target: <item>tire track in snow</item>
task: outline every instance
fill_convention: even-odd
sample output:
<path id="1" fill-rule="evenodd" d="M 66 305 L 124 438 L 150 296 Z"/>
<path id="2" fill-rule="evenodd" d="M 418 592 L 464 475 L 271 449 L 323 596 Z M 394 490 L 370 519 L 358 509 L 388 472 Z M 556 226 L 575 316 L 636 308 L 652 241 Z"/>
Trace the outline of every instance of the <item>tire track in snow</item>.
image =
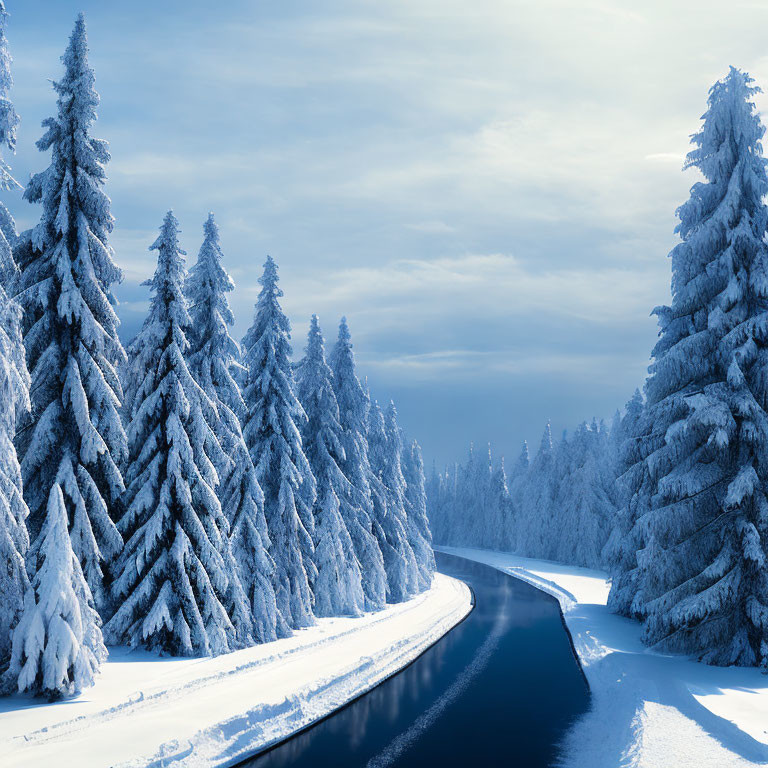
<path id="1" fill-rule="evenodd" d="M 473 659 L 458 676 L 441 697 L 416 719 L 410 727 L 390 742 L 386 748 L 368 762 L 366 768 L 388 768 L 408 749 L 436 722 L 446 709 L 460 697 L 471 683 L 485 668 L 503 636 L 509 628 L 510 618 L 507 608 L 508 598 L 504 604 L 504 610 L 500 612 L 494 623 L 492 631 L 478 649 Z"/>

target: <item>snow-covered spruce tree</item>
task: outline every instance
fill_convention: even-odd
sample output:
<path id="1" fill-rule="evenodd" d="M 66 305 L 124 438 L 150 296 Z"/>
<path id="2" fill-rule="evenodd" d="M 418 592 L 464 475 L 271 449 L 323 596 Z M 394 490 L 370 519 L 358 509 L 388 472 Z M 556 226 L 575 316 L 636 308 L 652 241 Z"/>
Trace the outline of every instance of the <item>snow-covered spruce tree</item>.
<path id="1" fill-rule="evenodd" d="M 102 190 L 109 155 L 106 143 L 88 135 L 99 100 L 88 61 L 85 24 L 82 14 L 78 18 L 63 58 L 65 76 L 53 85 L 58 95 L 58 116 L 44 120 L 45 134 L 36 144 L 41 151 L 51 150 L 51 166 L 31 178 L 24 195 L 28 201 L 42 203 L 42 217 L 36 227 L 20 235 L 15 254 L 20 273 L 16 282 L 17 298 L 23 309 L 23 332 L 31 378 L 31 415 L 21 427 L 17 438 L 32 538 L 36 537 L 44 525 L 51 489 L 58 483 L 64 496 L 72 543 L 98 607 L 104 608 L 104 569 L 122 548 L 122 540 L 111 516 L 116 514 L 124 486 L 119 467 L 126 455 L 126 438 L 119 413 L 122 389 L 115 368 L 125 356 L 117 334 L 118 321 L 110 286 L 121 278 L 107 239 L 114 225 L 109 200 Z"/>
<path id="2" fill-rule="evenodd" d="M 12 251 L 17 236 L 14 219 L 0 200 L 0 404 L 2 408 L 0 415 L 0 675 L 8 667 L 11 649 L 11 632 L 18 620 L 29 584 L 24 561 L 29 545 L 26 521 L 28 510 L 22 495 L 21 473 L 14 444 L 17 420 L 29 412 L 29 382 L 21 333 L 21 310 L 9 296 L 10 284 L 17 272 Z M 0 145 L 14 152 L 19 118 L 8 94 L 12 85 L 11 62 L 5 31 L 8 16 L 4 3 L 0 0 Z M 0 156 L 0 189 L 7 191 L 21 188 Z M 16 680 L 9 682 L 15 688 Z"/>
<path id="3" fill-rule="evenodd" d="M 15 151 L 19 118 L 14 106 L 9 97 L 9 92 L 13 82 L 11 72 L 12 59 L 9 52 L 5 32 L 8 16 L 3 0 L 0 0 L 0 147 L 5 147 L 12 152 Z M 10 291 L 10 284 L 17 271 L 12 251 L 17 238 L 16 228 L 14 220 L 4 203 L 0 200 L 0 284 L 6 291 Z M 22 188 L 12 175 L 6 162 L 0 156 L 0 189 L 8 191 Z"/>
<path id="4" fill-rule="evenodd" d="M 386 602 L 387 579 L 381 549 L 374 533 L 373 506 L 370 483 L 371 470 L 368 457 L 367 428 L 368 398 L 356 374 L 353 347 L 346 319 L 342 318 L 339 328 L 338 338 L 330 357 L 334 388 L 339 411 L 339 421 L 342 429 L 341 438 L 343 453 L 340 466 L 349 483 L 340 499 L 343 517 L 346 521 L 361 571 L 366 610 L 380 610 Z"/>
<path id="5" fill-rule="evenodd" d="M 405 498 L 408 539 L 415 556 L 418 572 L 418 590 L 423 591 L 431 586 L 435 569 L 435 560 L 432 545 L 432 539 L 427 510 L 424 469 L 421 448 L 417 442 L 413 441 L 405 448 L 402 465 L 405 482 Z"/>
<path id="6" fill-rule="evenodd" d="M 407 567 L 409 593 L 416 594 L 419 590 L 419 569 L 411 534 L 412 533 L 408 518 L 408 510 L 406 496 L 406 484 L 403 467 L 405 449 L 403 432 L 399 426 L 397 412 L 394 402 L 390 400 L 384 416 L 388 450 L 386 470 L 384 474 L 385 484 L 390 491 L 390 499 L 397 499 L 396 504 L 389 506 L 390 510 L 394 508 L 401 517 L 406 534 L 406 545 L 404 551 Z"/>
<path id="7" fill-rule="evenodd" d="M 436 461 L 433 459 L 431 470 L 425 481 L 425 493 L 428 518 L 430 521 L 430 529 L 434 536 L 434 522 L 431 518 L 432 511 L 439 502 L 444 482 L 444 478 L 443 474 L 437 471 Z"/>
<path id="8" fill-rule="evenodd" d="M 476 512 L 461 516 L 465 525 L 462 539 L 467 545 L 482 547 L 487 546 L 488 537 L 487 523 L 491 514 L 490 506 L 490 489 L 493 464 L 490 443 L 484 451 L 478 453 L 472 465 L 474 472 L 466 478 L 467 482 L 465 489 L 467 505 L 473 503 Z M 470 511 L 473 507 L 467 507 Z"/>
<path id="9" fill-rule="evenodd" d="M 520 513 L 516 527 L 517 551 L 521 554 L 532 557 L 547 557 L 552 546 L 550 539 L 550 521 L 556 495 L 555 464 L 555 450 L 552 443 L 551 424 L 547 422 L 542 438 L 539 450 L 524 477 L 524 481 L 517 488 L 520 501 Z"/>
<path id="10" fill-rule="evenodd" d="M 28 510 L 23 499 L 21 473 L 13 441 L 18 418 L 29 410 L 29 378 L 26 367 L 20 328 L 20 311 L 16 303 L 8 299 L 4 289 L 0 286 L 0 415 L 0 675 L 9 663 L 11 644 L 11 631 L 15 626 L 22 610 L 24 597 L 29 585 L 25 565 L 25 558 L 29 545 L 26 521 Z"/>
<path id="11" fill-rule="evenodd" d="M 445 545 L 452 543 L 452 530 L 456 498 L 456 483 L 458 468 L 456 464 L 451 467 L 446 467 L 445 471 L 437 474 L 428 485 L 427 502 L 428 516 L 434 542 Z"/>
<path id="12" fill-rule="evenodd" d="M 382 553 L 387 580 L 387 603 L 401 602 L 416 592 L 416 574 L 415 559 L 408 543 L 404 511 L 403 486 L 402 475 L 393 465 L 391 447 L 389 443 L 384 417 L 377 402 L 372 401 L 368 410 L 367 438 L 369 449 L 369 461 L 371 472 L 369 480 L 373 503 L 373 529 Z"/>
<path id="13" fill-rule="evenodd" d="M 694 654 L 710 664 L 768 666 L 768 570 L 765 547 L 768 534 L 768 503 L 765 492 L 768 476 L 768 254 L 765 239 L 768 215 L 763 199 L 768 192 L 768 179 L 761 144 L 764 131 L 752 99 L 757 90 L 748 75 L 732 68 L 726 77 L 711 88 L 701 130 L 693 136 L 687 165 L 698 168 L 706 180 L 692 186 L 690 199 L 678 209 L 680 242 L 672 251 L 672 305 L 656 308 L 661 331 L 646 384 L 647 406 L 640 431 L 642 476 L 632 502 L 644 547 L 637 555 L 640 572 L 638 590 L 644 595 L 644 641 L 660 648 Z"/>
<path id="14" fill-rule="evenodd" d="M 611 495 L 613 479 L 610 472 L 604 473 L 606 458 L 607 433 L 594 420 L 592 425 L 581 423 L 571 439 L 563 446 L 561 471 L 566 481 L 560 484 L 554 512 L 551 518 L 557 522 L 549 533 L 554 545 L 552 556 L 559 561 L 589 567 L 600 567 L 602 563 L 602 551 L 608 538 L 615 514 L 615 509 Z"/>
<path id="15" fill-rule="evenodd" d="M 447 473 L 438 472 L 434 461 L 425 487 L 428 518 L 433 541 L 444 543 L 445 516 L 447 497 Z"/>
<path id="16" fill-rule="evenodd" d="M 507 481 L 513 512 L 513 520 L 508 540 L 509 551 L 522 552 L 521 522 L 526 511 L 524 498 L 531 463 L 529 449 L 527 441 L 523 441 L 521 452 L 511 471 Z"/>
<path id="17" fill-rule="evenodd" d="M 522 446 L 520 455 L 514 467 L 513 477 L 523 476 L 528 470 L 530 466 L 530 455 L 527 441 L 524 440 Z"/>
<path id="18" fill-rule="evenodd" d="M 472 542 L 473 530 L 477 517 L 482 514 L 482 501 L 476 492 L 481 471 L 482 461 L 477 458 L 474 448 L 474 444 L 470 444 L 466 463 L 456 465 L 453 481 L 453 499 L 448 511 L 449 522 L 447 527 L 445 543 L 454 546 L 471 546 Z"/>
<path id="19" fill-rule="evenodd" d="M 18 691 L 47 696 L 52 699 L 75 694 L 92 685 L 99 666 L 107 657 L 101 634 L 99 617 L 94 607 L 92 596 L 77 557 L 73 551 L 67 528 L 67 512 L 61 488 L 55 483 L 50 490 L 48 507 L 41 531 L 28 553 L 27 566 L 31 576 L 32 588 L 26 591 L 24 610 L 13 635 L 12 657 L 6 680 L 15 684 Z"/>
<path id="20" fill-rule="evenodd" d="M 14 443 L 17 420 L 29 412 L 29 382 L 21 333 L 21 309 L 8 295 L 11 281 L 17 273 L 12 251 L 17 236 L 14 219 L 0 200 L 0 402 L 2 409 L 0 416 L 0 675 L 6 668 L 10 659 L 11 633 L 20 615 L 25 594 L 29 587 L 24 561 L 29 545 L 26 521 L 28 510 L 23 498 L 21 474 Z M 8 94 L 12 85 L 11 62 L 5 31 L 8 16 L 4 3 L 0 0 L 0 146 L 15 151 L 18 116 Z M 0 189 L 6 191 L 21 188 L 0 156 Z"/>
<path id="21" fill-rule="evenodd" d="M 611 532 L 603 552 L 603 560 L 612 577 L 612 587 L 607 605 L 614 611 L 627 616 L 638 618 L 642 616 L 643 599 L 638 590 L 637 580 L 639 576 L 637 560 L 637 551 L 643 548 L 640 529 L 635 524 L 638 497 L 634 496 L 642 484 L 643 468 L 641 449 L 643 444 L 642 435 L 642 421 L 644 404 L 641 392 L 638 388 L 625 406 L 625 411 L 617 428 L 612 429 L 610 446 L 614 449 L 613 468 L 616 477 L 614 490 L 617 510 Z"/>
<path id="22" fill-rule="evenodd" d="M 234 289 L 234 283 L 223 267 L 219 231 L 212 213 L 204 224 L 204 238 L 196 263 L 190 271 L 186 286 L 191 320 L 189 365 L 193 375 L 216 408 L 218 418 L 212 424 L 222 451 L 216 466 L 219 483 L 218 492 L 229 536 L 225 537 L 223 555 L 230 580 L 225 599 L 225 605 L 239 634 L 238 641 L 245 645 L 251 640 L 266 642 L 276 639 L 277 614 L 272 578 L 274 564 L 268 553 L 269 540 L 263 508 L 263 494 L 256 478 L 255 470 L 243 438 L 240 422 L 246 408 L 235 376 L 242 368 L 239 347 L 228 331 L 234 320 L 226 294 Z"/>
<path id="23" fill-rule="evenodd" d="M 478 537 L 482 536 L 483 524 L 481 519 L 485 514 L 485 507 L 490 485 L 490 467 L 487 455 L 485 460 L 475 452 L 474 444 L 470 444 L 466 462 L 462 464 L 456 463 L 449 474 L 448 487 L 449 491 L 444 513 L 446 518 L 445 537 L 441 542 L 454 546 L 482 546 Z"/>
<path id="24" fill-rule="evenodd" d="M 231 577 L 225 557 L 225 522 L 215 491 L 216 437 L 210 425 L 216 417 L 216 408 L 190 373 L 185 357 L 189 345 L 187 336 L 191 322 L 183 290 L 185 275 L 183 254 L 178 245 L 178 224 L 171 211 L 167 213 L 158 238 L 150 249 L 158 251 L 158 266 L 149 284 L 153 292 L 149 313 L 134 345 L 137 354 L 131 363 L 135 380 L 140 380 L 128 429 L 129 457 L 126 472 L 125 513 L 118 523 L 127 543 L 119 558 L 113 592 L 117 610 L 105 627 L 105 636 L 110 644 L 140 645 L 174 655 L 207 655 L 223 653 L 236 647 L 244 629 L 234 627 L 223 605 Z"/>
<path id="25" fill-rule="evenodd" d="M 273 582 L 277 604 L 280 634 L 313 624 L 313 597 L 310 586 L 317 574 L 314 561 L 312 508 L 316 497 L 315 480 L 302 446 L 301 432 L 307 417 L 296 396 L 291 360 L 290 325 L 278 301 L 283 294 L 278 285 L 277 266 L 272 258 L 268 256 L 260 282 L 262 286 L 257 302 L 254 321 L 243 342 L 245 363 L 248 371 L 244 396 L 247 411 L 244 419 L 243 434 L 256 470 L 256 475 L 264 495 L 264 509 L 272 545 L 270 553 L 276 563 Z"/>
<path id="26" fill-rule="evenodd" d="M 386 446 L 384 468 L 381 476 L 387 491 L 387 507 L 389 516 L 397 516 L 405 533 L 405 537 L 401 549 L 406 565 L 406 580 L 405 587 L 409 595 L 419 592 L 419 577 L 418 566 L 410 537 L 409 523 L 407 515 L 405 479 L 403 473 L 403 436 L 397 420 L 397 412 L 394 404 L 391 400 L 384 415 Z"/>
<path id="27" fill-rule="evenodd" d="M 512 551 L 514 543 L 514 510 L 508 484 L 503 456 L 497 467 L 493 469 L 490 480 L 488 511 L 486 518 L 486 544 L 488 548 L 504 551 Z"/>
<path id="28" fill-rule="evenodd" d="M 315 599 L 314 613 L 318 616 L 361 615 L 364 609 L 364 598 L 361 572 L 348 527 L 357 524 L 355 509 L 347 503 L 342 510 L 340 499 L 349 496 L 349 482 L 340 468 L 344 455 L 338 404 L 334 393 L 331 370 L 325 360 L 324 343 L 317 315 L 312 315 L 306 353 L 297 370 L 297 394 L 308 418 L 302 428 L 303 447 L 316 481 L 317 495 L 313 509 L 316 576 L 312 586 Z"/>

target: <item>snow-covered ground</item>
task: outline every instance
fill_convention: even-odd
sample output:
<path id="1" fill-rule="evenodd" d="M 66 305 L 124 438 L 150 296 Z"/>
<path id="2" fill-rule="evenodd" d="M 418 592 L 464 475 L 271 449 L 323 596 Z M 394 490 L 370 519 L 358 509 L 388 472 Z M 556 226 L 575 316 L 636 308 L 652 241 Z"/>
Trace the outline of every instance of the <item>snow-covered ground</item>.
<path id="1" fill-rule="evenodd" d="M 281 739 L 355 698 L 410 662 L 461 620 L 471 609 L 471 592 L 464 583 L 437 573 L 432 589 L 414 599 L 359 618 L 320 619 L 316 626 L 279 641 L 214 658 L 171 659 L 140 651 L 112 648 L 95 686 L 76 699 L 50 704 L 18 696 L 0 699 L 0 762 L 4 768 L 39 766 L 219 766 L 233 764 L 248 753 Z"/>
<path id="2" fill-rule="evenodd" d="M 613 614 L 605 607 L 610 585 L 604 572 L 477 549 L 435 547 L 440 550 L 489 564 L 520 578 L 557 597 L 592 691 L 592 709 L 574 725 L 565 739 L 563 765 L 567 768 L 732 768 L 768 764 L 768 678 L 755 669 L 711 667 L 682 657 L 654 653 L 641 644 L 639 623 Z"/>

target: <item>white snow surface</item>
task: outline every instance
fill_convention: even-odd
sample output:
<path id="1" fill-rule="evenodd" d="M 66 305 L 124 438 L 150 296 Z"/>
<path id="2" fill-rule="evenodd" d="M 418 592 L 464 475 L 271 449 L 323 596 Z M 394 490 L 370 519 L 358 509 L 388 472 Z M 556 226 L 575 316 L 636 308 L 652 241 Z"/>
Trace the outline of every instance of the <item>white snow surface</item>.
<path id="1" fill-rule="evenodd" d="M 523 580 L 557 597 L 592 693 L 591 710 L 577 721 L 565 737 L 561 762 L 563 768 L 734 768 L 768 764 L 768 678 L 755 668 L 713 667 L 683 657 L 652 652 L 640 642 L 640 623 L 611 613 L 606 606 L 610 583 L 605 572 L 497 552 L 470 548 L 434 547 L 438 550 L 486 563 Z"/>
<path id="2" fill-rule="evenodd" d="M 226 766 L 297 731 L 357 697 L 409 663 L 465 617 L 471 609 L 471 592 L 463 582 L 436 573 L 431 589 L 407 601 L 358 618 L 328 618 L 288 638 L 211 658 L 161 658 L 147 651 L 112 647 L 94 687 L 73 699 L 50 704 L 22 696 L 0 698 L 0 751 L 3 767 L 77 764 L 78 768 L 159 766 Z"/>

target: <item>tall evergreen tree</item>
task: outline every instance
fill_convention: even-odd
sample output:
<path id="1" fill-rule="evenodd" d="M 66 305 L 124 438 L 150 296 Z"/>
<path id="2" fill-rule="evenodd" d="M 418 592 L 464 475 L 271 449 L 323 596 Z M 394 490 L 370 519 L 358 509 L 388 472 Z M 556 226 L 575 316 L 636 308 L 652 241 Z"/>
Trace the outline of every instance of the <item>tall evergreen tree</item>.
<path id="1" fill-rule="evenodd" d="M 219 482 L 219 496 L 230 536 L 225 538 L 223 554 L 230 579 L 226 595 L 226 607 L 238 630 L 240 643 L 248 643 L 251 638 L 263 642 L 276 639 L 277 613 L 272 579 L 274 564 L 267 551 L 269 540 L 263 508 L 263 494 L 256 478 L 255 470 L 243 438 L 240 422 L 245 406 L 235 376 L 242 369 L 239 346 L 230 335 L 229 327 L 235 322 L 226 294 L 234 289 L 234 283 L 223 267 L 219 231 L 212 213 L 204 224 L 204 238 L 196 263 L 191 269 L 186 287 L 191 319 L 189 366 L 192 373 L 216 409 L 218 416 L 213 426 L 222 450 L 216 465 Z"/>
<path id="2" fill-rule="evenodd" d="M 505 551 L 512 551 L 514 544 L 514 510 L 508 484 L 503 456 L 497 466 L 493 469 L 490 480 L 489 506 L 489 519 L 486 529 L 486 540 L 489 548 Z"/>
<path id="3" fill-rule="evenodd" d="M 514 468 L 514 475 L 515 477 L 524 475 L 528 470 L 530 466 L 530 456 L 527 441 L 524 440 L 522 446 L 520 456 L 519 456 Z"/>
<path id="4" fill-rule="evenodd" d="M 312 586 L 315 597 L 315 612 L 317 616 L 362 615 L 365 603 L 362 585 L 362 575 L 348 527 L 357 525 L 356 509 L 347 503 L 342 508 L 341 499 L 350 496 L 349 482 L 339 466 L 345 460 L 338 404 L 334 393 L 331 370 L 325 360 L 324 343 L 317 315 L 312 315 L 306 354 L 297 371 L 297 393 L 307 415 L 307 420 L 302 429 L 303 447 L 317 483 L 317 497 L 313 508 L 316 579 Z"/>
<path id="5" fill-rule="evenodd" d="M 457 465 L 455 479 L 455 495 L 452 507 L 452 521 L 449 527 L 448 540 L 451 545 L 461 546 L 469 542 L 478 543 L 475 537 L 477 533 L 475 526 L 477 521 L 483 514 L 484 493 L 486 489 L 482 481 L 483 463 L 475 451 L 474 443 L 470 443 L 466 463 Z"/>
<path id="6" fill-rule="evenodd" d="M 705 180 L 692 186 L 690 199 L 678 209 L 680 242 L 672 251 L 672 304 L 655 309 L 661 330 L 646 385 L 647 407 L 638 430 L 640 469 L 632 504 L 634 524 L 643 547 L 637 554 L 636 592 L 641 593 L 645 641 L 660 648 L 696 654 L 710 664 L 768 666 L 768 569 L 765 552 L 768 535 L 768 417 L 768 250 L 766 244 L 768 178 L 761 143 L 764 132 L 752 98 L 757 91 L 748 75 L 732 68 L 726 77 L 711 88 L 702 127 L 693 137 L 687 165 L 698 168 Z"/>
<path id="7" fill-rule="evenodd" d="M 4 671 L 10 661 L 11 633 L 21 613 L 25 594 L 29 588 L 25 560 L 29 545 L 26 521 L 28 510 L 23 499 L 21 473 L 13 441 L 18 418 L 29 410 L 29 378 L 26 367 L 20 328 L 20 310 L 0 285 L 0 675 Z"/>
<path id="8" fill-rule="evenodd" d="M 602 552 L 614 521 L 615 509 L 611 495 L 613 479 L 610 472 L 604 474 L 604 469 L 609 463 L 606 459 L 607 434 L 596 421 L 589 425 L 585 422 L 580 424 L 572 438 L 562 449 L 560 472 L 566 481 L 560 484 L 554 512 L 549 518 L 556 521 L 548 536 L 554 544 L 552 555 L 554 559 L 589 567 L 600 567 L 602 563 Z"/>
<path id="9" fill-rule="evenodd" d="M 280 307 L 277 265 L 268 256 L 260 282 L 262 286 L 257 302 L 254 321 L 243 342 L 245 362 L 248 371 L 244 396 L 247 410 L 243 428 L 243 434 L 255 467 L 257 479 L 264 493 L 264 508 L 272 546 L 270 553 L 275 561 L 274 586 L 282 634 L 290 628 L 300 628 L 313 624 L 311 583 L 317 576 L 314 559 L 312 507 L 316 496 L 315 481 L 302 446 L 301 431 L 308 419 L 296 396 L 291 360 L 290 323 Z"/>
<path id="10" fill-rule="evenodd" d="M 418 590 L 422 592 L 431 586 L 435 569 L 435 561 L 432 546 L 432 537 L 427 512 L 425 481 L 421 448 L 417 442 L 413 441 L 405 449 L 403 459 L 403 473 L 406 485 L 405 490 L 405 497 L 408 540 L 413 551 L 418 569 Z"/>
<path id="11" fill-rule="evenodd" d="M 16 272 L 12 251 L 17 235 L 14 221 L 4 204 L 0 200 L 0 405 L 2 409 L 0 416 L 0 674 L 5 670 L 10 660 L 11 633 L 21 613 L 25 593 L 29 587 L 24 561 L 29 545 L 26 521 L 28 509 L 22 495 L 21 473 L 14 444 L 17 421 L 29 412 L 29 381 L 21 332 L 21 308 L 8 296 L 9 285 Z M 0 0 L 0 146 L 15 151 L 16 133 L 19 118 L 8 94 L 12 85 L 11 62 L 5 31 L 8 16 L 4 3 Z M 6 191 L 21 188 L 0 156 L 0 188 Z"/>
<path id="12" fill-rule="evenodd" d="M 150 284 L 153 294 L 149 313 L 135 344 L 136 356 L 131 362 L 135 380 L 142 381 L 135 396 L 129 429 L 129 460 L 126 472 L 125 513 L 118 523 L 127 543 L 118 561 L 119 575 L 114 582 L 114 598 L 119 607 L 104 629 L 110 643 L 140 645 L 174 655 L 219 654 L 235 648 L 244 628 L 234 627 L 224 606 L 232 573 L 228 571 L 225 536 L 226 524 L 215 491 L 218 441 L 211 427 L 217 416 L 215 407 L 189 371 L 185 357 L 189 346 L 187 338 L 191 322 L 183 290 L 185 275 L 183 253 L 178 246 L 178 223 L 170 210 L 151 249 L 158 251 L 158 265 Z"/>
<path id="13" fill-rule="evenodd" d="M 6 674 L 6 682 L 14 685 L 18 691 L 34 693 L 54 699 L 75 694 L 92 685 L 100 664 L 108 657 L 103 643 L 99 617 L 94 607 L 91 593 L 71 543 L 67 528 L 67 513 L 61 488 L 55 483 L 50 492 L 48 508 L 41 531 L 28 554 L 27 563 L 33 587 L 25 593 L 24 611 L 14 632 L 10 667 Z"/>
<path id="14" fill-rule="evenodd" d="M 611 574 L 612 586 L 607 605 L 614 611 L 635 618 L 642 618 L 644 611 L 644 602 L 639 583 L 640 573 L 637 560 L 637 552 L 644 548 L 642 532 L 636 524 L 639 497 L 636 495 L 643 482 L 642 440 L 644 402 L 641 391 L 637 388 L 631 399 L 627 402 L 617 435 L 612 435 L 612 442 L 615 448 L 614 471 L 616 478 L 616 494 L 617 512 L 614 523 L 603 553 L 603 558 Z"/>
<path id="15" fill-rule="evenodd" d="M 386 514 L 380 525 L 389 544 L 396 552 L 400 561 L 397 566 L 397 584 L 388 572 L 390 601 L 403 600 L 419 591 L 419 576 L 417 562 L 410 542 L 405 497 L 405 481 L 402 470 L 403 439 L 397 420 L 397 414 L 394 404 L 390 401 L 385 414 L 379 414 L 383 434 L 371 442 L 371 465 L 379 480 L 384 497 Z M 378 405 L 373 403 L 374 410 L 378 410 Z"/>
<path id="16" fill-rule="evenodd" d="M 118 321 L 110 286 L 121 278 L 107 239 L 113 227 L 110 202 L 102 190 L 109 155 L 106 143 L 89 135 L 99 101 L 88 59 L 84 17 L 79 15 L 63 58 L 65 76 L 53 86 L 58 95 L 58 115 L 43 122 L 46 132 L 36 144 L 41 151 L 51 150 L 51 166 L 31 178 L 24 195 L 28 201 L 42 203 L 42 216 L 37 226 L 21 235 L 15 253 L 19 268 L 18 299 L 24 311 L 24 338 L 32 382 L 32 413 L 18 434 L 25 497 L 30 510 L 29 525 L 33 538 L 43 529 L 51 489 L 58 484 L 63 494 L 73 547 L 98 606 L 104 603 L 104 568 L 121 550 L 122 540 L 110 515 L 115 514 L 124 488 L 119 466 L 126 455 L 126 437 L 119 414 L 121 393 L 116 367 L 125 356 L 117 334 Z"/>
<path id="17" fill-rule="evenodd" d="M 342 428 L 341 439 L 344 454 L 339 464 L 349 484 L 340 500 L 343 512 L 361 569 L 366 611 L 382 609 L 386 601 L 387 580 L 381 548 L 374 533 L 373 502 L 370 483 L 371 471 L 368 455 L 367 428 L 368 398 L 356 374 L 353 347 L 346 319 L 342 318 L 339 328 L 338 338 L 331 355 L 330 362 L 333 372 L 334 389 L 339 410 L 339 422 Z"/>
<path id="18" fill-rule="evenodd" d="M 392 473 L 390 446 L 388 442 L 384 416 L 377 402 L 372 401 L 368 410 L 367 440 L 369 447 L 369 461 L 371 472 L 369 479 L 373 503 L 373 530 L 382 553 L 387 580 L 387 603 L 401 602 L 409 596 L 414 585 L 412 564 L 413 554 L 409 550 L 402 506 L 398 509 L 398 502 L 402 505 L 402 487 L 398 487 Z"/>
<path id="19" fill-rule="evenodd" d="M 554 501 L 556 497 L 555 450 L 552 441 L 551 426 L 548 420 L 541 440 L 540 447 L 520 487 L 521 505 L 521 512 L 516 530 L 517 543 L 516 548 L 520 553 L 533 557 L 547 557 L 552 544 L 549 534 L 551 517 L 554 510 Z"/>
<path id="20" fill-rule="evenodd" d="M 19 118 L 14 106 L 9 97 L 9 92 L 13 83 L 11 71 L 12 59 L 9 52 L 5 32 L 8 16 L 3 0 L 0 0 L 0 147 L 6 147 L 11 153 L 15 151 Z M 10 283 L 17 271 L 12 250 L 17 239 L 16 226 L 14 220 L 4 203 L 0 200 L 0 284 L 6 291 L 10 291 Z M 8 164 L 0 156 L 0 189 L 8 191 L 22 188 L 12 175 Z"/>

